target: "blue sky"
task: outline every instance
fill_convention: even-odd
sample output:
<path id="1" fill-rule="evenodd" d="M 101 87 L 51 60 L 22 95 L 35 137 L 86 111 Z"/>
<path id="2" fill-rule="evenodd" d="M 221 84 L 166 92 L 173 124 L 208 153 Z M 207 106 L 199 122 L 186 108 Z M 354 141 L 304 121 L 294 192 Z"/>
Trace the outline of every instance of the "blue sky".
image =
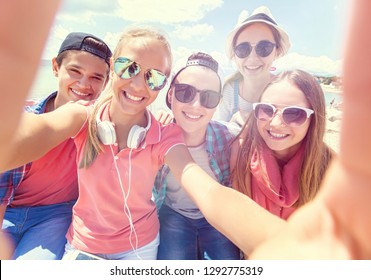
<path id="1" fill-rule="evenodd" d="M 64 0 L 55 19 L 44 51 L 43 58 L 48 60 L 55 56 L 62 41 L 69 32 L 76 31 L 89 32 L 105 40 L 113 50 L 122 31 L 126 26 L 136 23 L 147 25 L 152 25 L 166 32 L 172 45 L 175 61 L 188 56 L 191 52 L 202 51 L 212 54 L 219 62 L 224 73 L 228 73 L 235 67 L 226 57 L 224 52 L 225 40 L 228 34 L 233 28 L 241 11 L 246 9 L 250 14 L 256 8 L 262 5 L 269 7 L 275 19 L 289 33 L 292 47 L 287 55 L 279 60 L 274 65 L 278 70 L 290 68 L 301 68 L 312 73 L 341 74 L 342 57 L 349 3 L 345 0 L 267 0 L 263 1 L 253 0 L 121 0 L 103 1 L 99 0 Z"/>

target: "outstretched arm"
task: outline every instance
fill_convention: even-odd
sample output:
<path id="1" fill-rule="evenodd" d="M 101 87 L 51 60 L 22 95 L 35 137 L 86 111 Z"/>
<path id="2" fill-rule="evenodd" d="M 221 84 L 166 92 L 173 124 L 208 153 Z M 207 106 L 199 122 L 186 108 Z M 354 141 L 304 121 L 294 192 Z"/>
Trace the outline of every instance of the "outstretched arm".
<path id="1" fill-rule="evenodd" d="M 6 156 L 4 156 L 0 162 L 0 173 L 37 159 L 53 148 L 67 139 L 76 135 L 79 131 L 86 120 L 88 115 L 87 108 L 83 105 L 76 103 L 68 103 L 51 112 L 39 115 L 31 113 L 23 113 L 20 123 L 13 139 L 7 146 L 8 151 Z"/>
<path id="2" fill-rule="evenodd" d="M 285 222 L 267 211 L 261 207 L 248 197 L 238 192 L 231 188 L 220 185 L 198 166 L 193 161 L 191 156 L 185 146 L 176 146 L 169 151 L 166 157 L 166 162 L 174 175 L 197 205 L 207 220 L 212 225 L 226 236 L 234 243 L 247 255 L 260 243 L 275 234 L 284 226 Z"/>
<path id="3" fill-rule="evenodd" d="M 11 1 L 1 0 L 0 19 L 0 75 L 1 79 L 0 90 L 0 99 L 3 105 L 0 111 L 0 129 L 1 133 L 0 142 L 0 160 L 7 152 L 9 143 L 19 122 L 22 110 L 22 106 L 27 96 L 32 84 L 33 80 L 36 75 L 41 56 L 49 31 L 51 25 L 59 5 L 60 1 L 45 1 L 41 0 L 29 1 Z M 25 29 L 25 24 L 27 24 L 27 32 Z"/>

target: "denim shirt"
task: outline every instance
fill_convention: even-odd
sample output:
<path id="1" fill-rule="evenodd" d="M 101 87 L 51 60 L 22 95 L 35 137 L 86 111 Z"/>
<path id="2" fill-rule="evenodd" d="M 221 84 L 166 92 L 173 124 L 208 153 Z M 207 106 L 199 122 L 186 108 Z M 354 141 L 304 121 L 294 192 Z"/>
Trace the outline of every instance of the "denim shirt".
<path id="1" fill-rule="evenodd" d="M 240 128 L 230 123 L 211 120 L 208 125 L 205 138 L 206 148 L 209 160 L 209 165 L 215 176 L 218 182 L 225 186 L 231 187 L 230 172 L 230 160 L 231 150 L 229 145 L 238 133 Z M 166 164 L 162 166 L 156 177 L 153 192 L 153 198 L 156 204 L 157 209 L 159 210 L 166 196 L 167 176 L 170 171 L 170 169 Z"/>
<path id="2" fill-rule="evenodd" d="M 24 178 L 27 174 L 31 167 L 32 162 L 27 164 L 5 172 L 0 174 L 0 205 L 5 203 L 8 205 L 12 202 L 16 189 L 20 184 Z M 46 105 L 48 101 L 56 96 L 57 92 L 54 92 L 47 97 L 40 100 L 31 100 L 27 103 L 33 105 L 26 105 L 24 108 L 25 111 L 37 114 L 41 114 L 45 113 Z"/>

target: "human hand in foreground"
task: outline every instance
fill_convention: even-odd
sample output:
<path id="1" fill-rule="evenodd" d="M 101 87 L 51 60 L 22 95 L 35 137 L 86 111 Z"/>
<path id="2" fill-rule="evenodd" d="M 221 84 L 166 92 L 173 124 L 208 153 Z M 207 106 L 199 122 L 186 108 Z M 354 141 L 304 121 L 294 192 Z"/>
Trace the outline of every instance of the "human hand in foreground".
<path id="1" fill-rule="evenodd" d="M 23 106 L 34 79 L 36 75 L 40 60 L 49 32 L 55 14 L 59 6 L 60 1 L 44 1 L 40 0 L 30 1 L 9 1 L 1 0 L 0 19 L 0 62 L 0 74 L 1 80 L 0 99 L 5 106 L 0 110 L 0 128 L 1 132 L 0 143 L 0 159 L 7 154 L 7 146 L 14 135 L 15 129 L 19 122 Z M 27 23 L 27 32 L 25 32 L 25 27 L 24 23 Z"/>

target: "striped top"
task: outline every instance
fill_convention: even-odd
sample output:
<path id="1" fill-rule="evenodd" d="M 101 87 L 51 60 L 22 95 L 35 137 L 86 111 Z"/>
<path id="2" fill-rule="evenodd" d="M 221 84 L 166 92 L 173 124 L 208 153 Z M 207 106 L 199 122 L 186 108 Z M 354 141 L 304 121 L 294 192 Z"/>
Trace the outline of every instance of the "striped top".
<path id="1" fill-rule="evenodd" d="M 217 120 L 229 122 L 232 118 L 233 114 L 240 110 L 243 115 L 250 113 L 253 109 L 252 103 L 249 102 L 242 98 L 239 93 L 239 81 L 238 79 L 225 84 L 223 88 L 222 99 L 218 106 L 213 118 L 215 120 Z"/>

